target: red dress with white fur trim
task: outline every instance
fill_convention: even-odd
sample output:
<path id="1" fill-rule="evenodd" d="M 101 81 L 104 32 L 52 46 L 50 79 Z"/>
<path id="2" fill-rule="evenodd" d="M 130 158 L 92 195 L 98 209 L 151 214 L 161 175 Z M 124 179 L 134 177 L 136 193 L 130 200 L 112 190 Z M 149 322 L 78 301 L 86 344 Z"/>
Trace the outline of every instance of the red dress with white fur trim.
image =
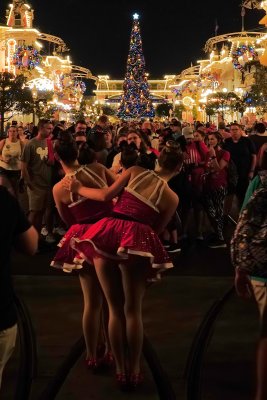
<path id="1" fill-rule="evenodd" d="M 152 227 L 160 216 L 157 206 L 161 198 L 166 183 L 153 172 L 146 170 L 133 179 L 124 191 L 120 196 L 115 206 L 111 217 L 104 218 L 94 224 L 79 238 L 73 238 L 72 244 L 75 248 L 81 257 L 91 263 L 94 257 L 98 256 L 115 260 L 124 260 L 124 265 L 130 254 L 149 258 L 150 264 L 150 280 L 157 278 L 159 273 L 168 268 L 172 268 L 173 265 L 157 234 L 153 231 Z M 151 173 L 158 178 L 156 187 L 150 197 L 146 199 L 136 191 L 137 186 L 151 177 Z"/>

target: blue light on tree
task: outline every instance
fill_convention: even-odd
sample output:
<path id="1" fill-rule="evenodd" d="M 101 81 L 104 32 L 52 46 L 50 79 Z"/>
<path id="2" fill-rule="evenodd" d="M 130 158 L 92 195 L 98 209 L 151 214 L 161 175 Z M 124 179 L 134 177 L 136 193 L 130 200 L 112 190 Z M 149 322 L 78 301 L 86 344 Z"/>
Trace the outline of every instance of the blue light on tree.
<path id="1" fill-rule="evenodd" d="M 136 12 L 133 16 L 133 22 L 130 40 L 130 45 L 126 69 L 126 73 L 123 86 L 123 93 L 121 97 L 121 102 L 117 114 L 119 118 L 126 119 L 140 119 L 146 117 L 154 117 L 155 113 L 154 108 L 150 99 L 150 93 L 145 70 L 145 62 L 142 47 L 142 41 L 140 32 L 139 17 Z"/>

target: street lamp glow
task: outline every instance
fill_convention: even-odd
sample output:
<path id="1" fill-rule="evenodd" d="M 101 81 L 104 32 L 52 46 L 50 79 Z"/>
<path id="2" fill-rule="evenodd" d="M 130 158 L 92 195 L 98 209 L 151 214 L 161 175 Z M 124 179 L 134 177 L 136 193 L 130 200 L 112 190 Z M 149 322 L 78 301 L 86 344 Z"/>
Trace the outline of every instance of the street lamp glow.
<path id="1" fill-rule="evenodd" d="M 134 15 L 133 13 L 133 18 L 134 20 L 138 20 L 139 18 L 139 16 L 136 12 Z"/>

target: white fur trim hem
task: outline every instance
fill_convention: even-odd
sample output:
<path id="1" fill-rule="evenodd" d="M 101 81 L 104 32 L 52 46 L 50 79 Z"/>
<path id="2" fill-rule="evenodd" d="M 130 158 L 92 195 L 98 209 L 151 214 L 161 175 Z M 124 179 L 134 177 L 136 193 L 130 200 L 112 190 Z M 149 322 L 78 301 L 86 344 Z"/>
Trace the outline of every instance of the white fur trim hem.
<path id="1" fill-rule="evenodd" d="M 55 262 L 57 261 L 52 261 L 49 265 L 56 269 L 62 270 L 67 273 L 71 273 L 74 270 L 79 270 L 83 268 L 84 267 L 80 264 L 82 263 L 77 264 L 61 263 Z"/>
<path id="2" fill-rule="evenodd" d="M 82 256 L 82 259 L 78 258 L 73 261 L 81 263 L 85 260 L 89 263 L 93 262 L 87 259 L 84 253 L 80 252 L 75 246 L 75 243 L 79 243 L 86 242 L 90 243 L 98 254 L 110 259 L 118 261 L 124 260 L 128 259 L 130 254 L 144 257 L 149 258 L 150 263 L 153 269 L 158 269 L 159 273 L 163 272 L 167 269 L 173 268 L 174 266 L 172 262 L 168 262 L 159 264 L 154 263 L 154 256 L 149 252 L 144 252 L 136 250 L 128 249 L 121 247 L 117 250 L 117 256 L 112 254 L 107 253 L 97 248 L 92 240 L 88 239 L 80 240 L 76 238 L 71 238 L 71 247 L 78 251 L 80 256 Z"/>

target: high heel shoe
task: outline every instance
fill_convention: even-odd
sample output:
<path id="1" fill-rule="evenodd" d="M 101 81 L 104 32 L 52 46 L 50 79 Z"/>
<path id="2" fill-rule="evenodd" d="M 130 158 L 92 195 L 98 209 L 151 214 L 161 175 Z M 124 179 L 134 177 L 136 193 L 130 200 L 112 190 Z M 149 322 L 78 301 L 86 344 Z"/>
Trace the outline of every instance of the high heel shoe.
<path id="1" fill-rule="evenodd" d="M 91 357 L 87 359 L 86 358 L 86 362 L 87 368 L 93 372 L 96 372 L 98 370 L 99 364 L 98 360 L 95 358 Z"/>
<path id="2" fill-rule="evenodd" d="M 118 386 L 121 391 L 127 391 L 129 386 L 128 383 L 127 377 L 125 373 L 116 373 L 115 378 L 116 378 L 116 382 Z"/>
<path id="3" fill-rule="evenodd" d="M 108 368 L 108 369 L 113 367 L 115 363 L 114 360 L 114 358 L 112 352 L 108 351 L 103 357 L 101 360 L 101 364 L 104 368 Z"/>
<path id="4" fill-rule="evenodd" d="M 144 379 L 144 378 L 143 374 L 139 372 L 140 373 L 131 373 L 129 379 L 129 385 L 132 390 L 134 390 L 138 388 L 143 383 Z"/>

